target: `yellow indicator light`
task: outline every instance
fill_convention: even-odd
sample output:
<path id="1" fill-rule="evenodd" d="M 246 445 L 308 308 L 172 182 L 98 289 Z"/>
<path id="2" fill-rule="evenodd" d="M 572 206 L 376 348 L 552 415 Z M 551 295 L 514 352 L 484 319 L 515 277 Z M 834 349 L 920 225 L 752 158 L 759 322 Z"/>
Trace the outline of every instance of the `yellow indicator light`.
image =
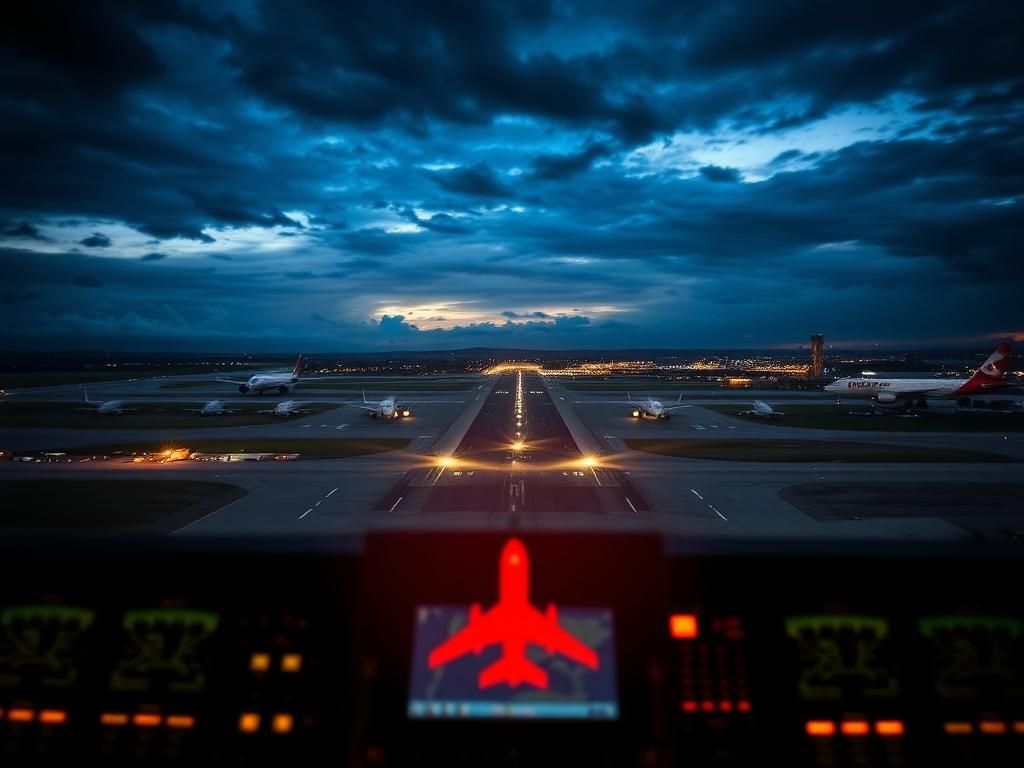
<path id="1" fill-rule="evenodd" d="M 902 736 L 905 730 L 903 722 L 899 720 L 881 720 L 875 722 L 875 730 L 878 735 L 883 736 Z"/>
<path id="2" fill-rule="evenodd" d="M 64 724 L 67 719 L 67 713 L 62 710 L 48 710 L 39 711 L 39 722 L 44 724 L 51 725 Z"/>
<path id="3" fill-rule="evenodd" d="M 1005 722 L 997 721 L 981 721 L 979 724 L 979 729 L 981 733 L 989 735 L 1001 735 L 1007 733 L 1007 727 Z"/>
<path id="4" fill-rule="evenodd" d="M 7 716 L 9 721 L 14 722 L 30 722 L 34 720 L 35 716 L 35 711 L 27 708 L 12 708 L 8 710 Z"/>
<path id="5" fill-rule="evenodd" d="M 968 735 L 974 732 L 972 723 L 968 722 L 953 721 L 944 723 L 944 732 L 949 735 Z"/>
<path id="6" fill-rule="evenodd" d="M 295 673 L 300 671 L 302 666 L 302 655 L 297 653 L 290 653 L 283 655 L 281 663 L 281 671 L 284 672 Z"/>
<path id="7" fill-rule="evenodd" d="M 179 729 L 191 729 L 195 723 L 195 718 L 190 715 L 168 715 L 166 719 L 165 723 L 168 728 Z"/>
<path id="8" fill-rule="evenodd" d="M 695 639 L 698 635 L 698 621 L 696 615 L 690 614 L 674 614 L 669 617 L 670 636 L 675 639 Z"/>
<path id="9" fill-rule="evenodd" d="M 244 733 L 254 733 L 258 731 L 260 726 L 260 714 L 252 712 L 248 712 L 240 715 L 239 722 L 239 730 Z"/>
<path id="10" fill-rule="evenodd" d="M 271 654 L 258 652 L 251 655 L 250 662 L 250 670 L 261 672 L 269 669 L 271 660 L 270 655 Z"/>
<path id="11" fill-rule="evenodd" d="M 279 713 L 274 715 L 272 724 L 272 728 L 275 733 L 282 734 L 290 733 L 293 727 L 293 715 L 286 713 Z"/>
<path id="12" fill-rule="evenodd" d="M 140 712 L 135 714 L 132 719 L 133 724 L 138 727 L 150 728 L 159 726 L 162 720 L 161 714 L 149 713 Z"/>
<path id="13" fill-rule="evenodd" d="M 100 716 L 100 724 L 107 726 L 124 726 L 128 724 L 129 719 L 127 713 L 102 713 Z"/>

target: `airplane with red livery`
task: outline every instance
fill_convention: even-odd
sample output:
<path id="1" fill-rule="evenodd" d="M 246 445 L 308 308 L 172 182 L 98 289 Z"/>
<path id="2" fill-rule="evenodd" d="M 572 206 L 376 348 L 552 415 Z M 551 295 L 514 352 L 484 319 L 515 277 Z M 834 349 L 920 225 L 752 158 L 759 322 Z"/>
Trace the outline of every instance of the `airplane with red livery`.
<path id="1" fill-rule="evenodd" d="M 841 397 L 870 399 L 878 405 L 895 405 L 907 410 L 914 405 L 925 405 L 928 397 L 944 399 L 956 399 L 985 394 L 1007 385 L 1007 369 L 1012 347 L 1008 344 L 1001 344 L 974 373 L 969 379 L 904 379 L 894 378 L 852 377 L 840 379 L 828 385 L 824 389 Z"/>
<path id="2" fill-rule="evenodd" d="M 479 654 L 485 647 L 501 643 L 503 653 L 501 658 L 481 671 L 478 678 L 479 688 L 484 689 L 505 682 L 513 688 L 525 683 L 544 690 L 548 687 L 548 673 L 525 657 L 527 644 L 543 647 L 549 654 L 558 653 L 593 670 L 598 669 L 599 661 L 596 652 L 558 625 L 557 607 L 551 603 L 543 613 L 529 603 L 529 558 L 525 547 L 519 539 L 511 538 L 502 549 L 499 565 L 499 601 L 485 613 L 478 602 L 471 605 L 468 625 L 431 651 L 428 661 L 429 669 L 435 669 L 469 653 Z"/>

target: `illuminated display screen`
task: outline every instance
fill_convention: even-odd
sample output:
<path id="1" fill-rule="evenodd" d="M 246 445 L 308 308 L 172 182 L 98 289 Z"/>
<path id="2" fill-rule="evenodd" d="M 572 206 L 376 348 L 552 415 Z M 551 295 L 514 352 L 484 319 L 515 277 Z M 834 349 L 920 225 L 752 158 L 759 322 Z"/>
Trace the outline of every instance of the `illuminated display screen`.
<path id="1" fill-rule="evenodd" d="M 471 609 L 465 606 L 421 606 L 416 609 L 415 630 L 408 713 L 412 718 L 617 719 L 618 711 L 612 613 L 609 609 L 561 608 L 553 624 L 551 613 L 536 612 L 535 641 L 529 640 L 521 655 L 515 643 L 502 639 L 485 616 L 471 618 Z M 445 659 L 438 664 L 439 652 Z"/>
<path id="2" fill-rule="evenodd" d="M 796 646 L 800 671 L 798 684 L 801 698 L 808 700 L 882 699 L 897 696 L 899 689 L 888 622 L 880 617 L 845 615 L 815 615 L 788 618 L 786 622 L 786 632 Z"/>

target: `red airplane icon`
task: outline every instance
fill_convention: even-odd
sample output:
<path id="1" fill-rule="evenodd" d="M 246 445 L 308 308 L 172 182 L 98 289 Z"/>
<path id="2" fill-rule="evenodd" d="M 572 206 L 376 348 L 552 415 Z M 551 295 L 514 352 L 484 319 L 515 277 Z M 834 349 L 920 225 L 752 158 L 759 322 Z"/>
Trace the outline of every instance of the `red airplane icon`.
<path id="1" fill-rule="evenodd" d="M 548 654 L 557 652 L 591 669 L 597 669 L 599 665 L 597 654 L 558 625 L 557 612 L 555 604 L 549 604 L 543 614 L 529 603 L 529 559 L 523 543 L 518 538 L 510 538 L 503 548 L 499 564 L 499 602 L 484 614 L 479 603 L 472 603 L 468 625 L 433 650 L 428 659 L 429 669 L 435 669 L 470 652 L 479 654 L 483 648 L 498 643 L 502 643 L 503 655 L 499 660 L 482 670 L 477 681 L 481 690 L 504 682 L 515 688 L 525 682 L 542 689 L 548 686 L 548 672 L 526 659 L 525 652 L 528 643 L 544 647 Z"/>

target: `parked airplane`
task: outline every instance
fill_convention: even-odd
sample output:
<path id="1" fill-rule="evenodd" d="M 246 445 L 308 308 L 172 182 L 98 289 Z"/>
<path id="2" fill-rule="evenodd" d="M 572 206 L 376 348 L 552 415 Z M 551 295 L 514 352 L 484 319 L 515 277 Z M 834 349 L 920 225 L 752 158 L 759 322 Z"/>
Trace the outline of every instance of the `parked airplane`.
<path id="1" fill-rule="evenodd" d="M 927 398 L 958 399 L 981 394 L 1006 386 L 1007 369 L 1012 347 L 1008 344 L 1001 344 L 969 379 L 921 379 L 865 378 L 849 377 L 840 379 L 825 387 L 825 391 L 833 393 L 840 397 L 871 399 L 876 405 L 896 405 L 903 410 L 908 410 L 915 405 L 926 406 Z"/>
<path id="2" fill-rule="evenodd" d="M 187 413 L 203 416 L 226 415 L 240 413 L 240 409 L 225 409 L 223 400 L 213 400 L 208 402 L 200 409 L 185 409 L 186 414 Z"/>
<path id="3" fill-rule="evenodd" d="M 124 400 L 114 400 L 102 402 L 91 401 L 88 396 L 87 387 L 82 385 L 84 402 L 93 406 L 89 408 L 79 408 L 76 410 L 90 413 L 94 415 L 117 415 L 128 412 L 134 412 L 138 410 L 134 408 L 124 408 Z"/>
<path id="4" fill-rule="evenodd" d="M 286 417 L 296 415 L 305 415 L 313 412 L 309 409 L 303 409 L 299 407 L 300 404 L 292 400 L 279 402 L 273 409 L 259 410 L 258 414 L 264 415 L 281 416 Z"/>
<path id="5" fill-rule="evenodd" d="M 783 417 L 785 413 L 774 410 L 769 404 L 761 400 L 755 400 L 753 404 L 753 408 L 749 410 L 739 412 L 738 415 L 743 416 L 749 416 L 767 418 Z"/>
<path id="6" fill-rule="evenodd" d="M 368 401 L 364 390 L 362 394 L 362 403 L 356 402 L 343 402 L 342 404 L 368 411 L 371 418 L 397 419 L 411 416 L 412 412 L 411 405 L 429 403 L 462 403 L 462 400 L 405 400 L 400 404 L 395 396 L 390 396 L 378 402 Z"/>
<path id="7" fill-rule="evenodd" d="M 591 669 L 598 669 L 599 661 L 596 652 L 558 625 L 557 608 L 551 603 L 543 613 L 529 603 L 529 558 L 525 547 L 519 539 L 513 537 L 503 547 L 499 563 L 499 598 L 497 604 L 484 613 L 479 603 L 472 603 L 467 625 L 431 651 L 428 660 L 429 669 L 435 669 L 469 653 L 479 654 L 483 648 L 497 644 L 502 645 L 502 657 L 479 672 L 478 683 L 481 690 L 504 682 L 515 688 L 524 682 L 541 689 L 548 687 L 548 675 L 544 669 L 528 660 L 525 653 L 527 644 L 543 647 L 549 654 L 556 652 Z"/>
<path id="8" fill-rule="evenodd" d="M 301 378 L 301 372 L 304 365 L 303 355 L 300 354 L 290 375 L 278 373 L 265 373 L 255 374 L 245 381 L 226 379 L 215 379 L 220 383 L 229 383 L 237 385 L 241 394 L 261 395 L 266 392 L 273 391 L 279 394 L 287 394 L 296 384 L 306 381 L 322 381 L 340 378 L 327 376 Z"/>
<path id="9" fill-rule="evenodd" d="M 687 404 L 681 404 L 682 394 L 681 390 L 675 405 L 667 406 L 649 396 L 643 400 L 633 400 L 627 390 L 627 401 L 599 401 L 604 403 L 631 405 L 633 418 L 645 418 L 668 419 L 671 412 L 678 409 L 691 407 Z M 596 401 L 576 401 L 577 404 L 591 404 Z"/>

